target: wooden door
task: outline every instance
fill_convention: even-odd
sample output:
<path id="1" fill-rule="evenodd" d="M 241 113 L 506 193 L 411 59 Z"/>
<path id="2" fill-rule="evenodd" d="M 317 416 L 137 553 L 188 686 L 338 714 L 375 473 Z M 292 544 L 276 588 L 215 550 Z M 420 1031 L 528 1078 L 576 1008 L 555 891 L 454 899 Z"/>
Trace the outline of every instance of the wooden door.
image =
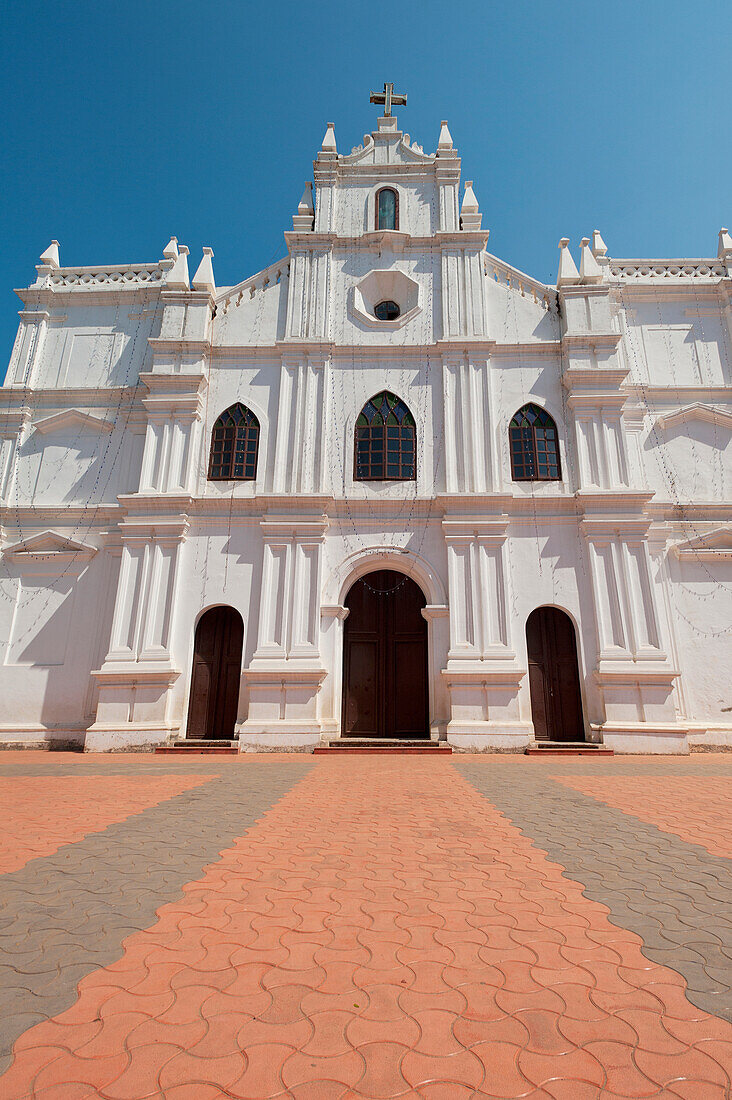
<path id="1" fill-rule="evenodd" d="M 532 716 L 536 741 L 584 741 L 585 737 L 574 625 L 567 615 L 557 608 L 543 607 L 531 612 L 526 625 Z"/>
<path id="2" fill-rule="evenodd" d="M 427 624 L 421 614 L 426 599 L 420 589 L 410 578 L 394 571 L 382 570 L 370 574 L 355 583 L 345 600 L 350 612 L 344 625 L 343 736 L 399 738 L 425 738 L 429 736 L 428 715 Z"/>
<path id="3" fill-rule="evenodd" d="M 187 731 L 188 738 L 233 739 L 238 706 L 243 644 L 243 622 L 238 612 L 233 608 L 220 606 L 207 611 L 201 618 L 196 628 Z"/>

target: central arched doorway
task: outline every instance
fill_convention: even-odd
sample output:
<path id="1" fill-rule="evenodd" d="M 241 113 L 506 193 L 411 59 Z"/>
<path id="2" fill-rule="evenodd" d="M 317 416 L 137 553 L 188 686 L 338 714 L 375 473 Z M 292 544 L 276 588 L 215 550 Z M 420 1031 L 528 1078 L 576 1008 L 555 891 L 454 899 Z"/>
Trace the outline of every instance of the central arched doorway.
<path id="1" fill-rule="evenodd" d="M 429 737 L 428 694 L 427 624 L 421 613 L 426 603 L 425 596 L 416 583 L 401 573 L 389 569 L 370 573 L 354 583 L 345 601 L 349 614 L 344 623 L 344 655 L 342 736 L 408 739 Z"/>
<path id="2" fill-rule="evenodd" d="M 217 606 L 204 613 L 196 626 L 187 729 L 186 737 L 197 739 L 209 738 L 229 740 L 233 739 L 238 707 L 243 647 L 243 621 L 238 611 L 229 606 Z"/>
<path id="3" fill-rule="evenodd" d="M 538 608 L 529 615 L 526 626 L 532 717 L 535 739 L 539 741 L 557 741 L 580 742 L 585 740 L 577 650 L 574 624 L 566 613 L 557 608 L 547 606 Z"/>

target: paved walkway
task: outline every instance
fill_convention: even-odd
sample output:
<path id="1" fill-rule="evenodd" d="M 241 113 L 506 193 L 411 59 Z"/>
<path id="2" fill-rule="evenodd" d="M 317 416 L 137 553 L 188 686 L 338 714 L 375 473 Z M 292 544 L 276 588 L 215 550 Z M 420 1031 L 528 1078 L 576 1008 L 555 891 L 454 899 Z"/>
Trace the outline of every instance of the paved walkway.
<path id="1" fill-rule="evenodd" d="M 0 1093 L 2 1100 L 99 1097 L 109 1100 L 244 1098 L 446 1097 L 730 1097 L 732 1093 L 732 881 L 730 862 L 732 756 L 577 760 L 458 756 L 453 758 L 250 756 L 236 759 L 10 754 L 0 756 L 0 793 L 9 811 L 0 856 Z"/>

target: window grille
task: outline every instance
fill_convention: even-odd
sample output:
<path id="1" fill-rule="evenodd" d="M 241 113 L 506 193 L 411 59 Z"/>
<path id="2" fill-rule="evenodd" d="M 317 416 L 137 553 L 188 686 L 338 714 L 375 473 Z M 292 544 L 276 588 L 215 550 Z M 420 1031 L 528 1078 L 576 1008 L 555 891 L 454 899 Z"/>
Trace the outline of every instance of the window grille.
<path id="1" fill-rule="evenodd" d="M 256 476 L 260 426 L 257 417 L 246 407 L 240 403 L 236 403 L 224 412 L 216 421 L 212 434 L 209 473 L 209 480 L 255 480 Z"/>
<path id="2" fill-rule="evenodd" d="M 533 404 L 527 404 L 516 413 L 511 421 L 509 432 L 512 478 L 517 481 L 522 480 L 561 480 L 561 473 L 557 430 L 554 420 L 546 411 Z"/>
<path id="3" fill-rule="evenodd" d="M 416 480 L 416 428 L 412 415 L 402 400 L 390 392 L 383 391 L 371 399 L 363 408 L 356 422 L 355 441 L 354 475 L 356 480 Z"/>

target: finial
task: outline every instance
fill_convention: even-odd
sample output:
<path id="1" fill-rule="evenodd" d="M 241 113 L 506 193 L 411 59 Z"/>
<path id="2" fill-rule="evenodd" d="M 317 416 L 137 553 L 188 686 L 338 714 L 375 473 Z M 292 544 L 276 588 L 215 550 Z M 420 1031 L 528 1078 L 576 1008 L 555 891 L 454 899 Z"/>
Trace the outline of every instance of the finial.
<path id="1" fill-rule="evenodd" d="M 596 229 L 593 231 L 592 238 L 592 252 L 595 258 L 604 257 L 607 255 L 607 247 L 601 235 L 600 231 Z"/>
<path id="2" fill-rule="evenodd" d="M 166 288 L 170 290 L 189 290 L 189 278 L 187 257 L 189 253 L 188 247 L 181 244 L 178 248 L 178 254 L 172 267 L 168 273 L 166 281 Z"/>
<path id="3" fill-rule="evenodd" d="M 164 259 L 168 259 L 175 260 L 178 256 L 178 248 L 177 237 L 172 236 L 169 241 L 163 252 Z"/>
<path id="4" fill-rule="evenodd" d="M 59 242 L 53 239 L 48 248 L 40 255 L 40 263 L 58 270 L 60 266 L 59 259 Z"/>
<path id="5" fill-rule="evenodd" d="M 321 151 L 327 153 L 337 153 L 337 149 L 334 123 L 327 123 L 327 128 L 321 146 Z"/>
<path id="6" fill-rule="evenodd" d="M 445 151 L 453 149 L 453 140 L 449 130 L 447 120 L 442 120 L 440 134 L 438 142 L 438 151 L 442 150 Z"/>
<path id="7" fill-rule="evenodd" d="M 580 278 L 583 283 L 597 283 L 601 282 L 603 277 L 602 270 L 595 257 L 590 247 L 590 239 L 586 237 L 580 241 L 581 254 L 580 271 Z"/>
<path id="8" fill-rule="evenodd" d="M 293 231 L 312 231 L 314 220 L 314 209 L 312 183 L 307 182 L 298 206 L 297 214 L 293 215 Z"/>
<path id="9" fill-rule="evenodd" d="M 719 230 L 718 257 L 728 259 L 732 259 L 732 239 L 727 228 L 724 227 Z"/>
<path id="10" fill-rule="evenodd" d="M 203 290 L 208 291 L 211 295 L 215 294 L 216 289 L 212 263 L 212 259 L 214 254 L 212 248 L 208 246 L 204 246 L 202 259 L 196 271 L 191 284 L 194 290 Z"/>
<path id="11" fill-rule="evenodd" d="M 466 230 L 479 230 L 481 227 L 482 215 L 479 211 L 478 201 L 473 190 L 473 181 L 466 181 L 464 194 L 460 212 L 461 218 L 461 229 Z"/>
<path id="12" fill-rule="evenodd" d="M 559 243 L 560 255 L 559 267 L 557 281 L 557 286 L 575 284 L 579 282 L 579 273 L 573 258 L 568 248 L 569 242 L 569 238 L 562 238 Z"/>

